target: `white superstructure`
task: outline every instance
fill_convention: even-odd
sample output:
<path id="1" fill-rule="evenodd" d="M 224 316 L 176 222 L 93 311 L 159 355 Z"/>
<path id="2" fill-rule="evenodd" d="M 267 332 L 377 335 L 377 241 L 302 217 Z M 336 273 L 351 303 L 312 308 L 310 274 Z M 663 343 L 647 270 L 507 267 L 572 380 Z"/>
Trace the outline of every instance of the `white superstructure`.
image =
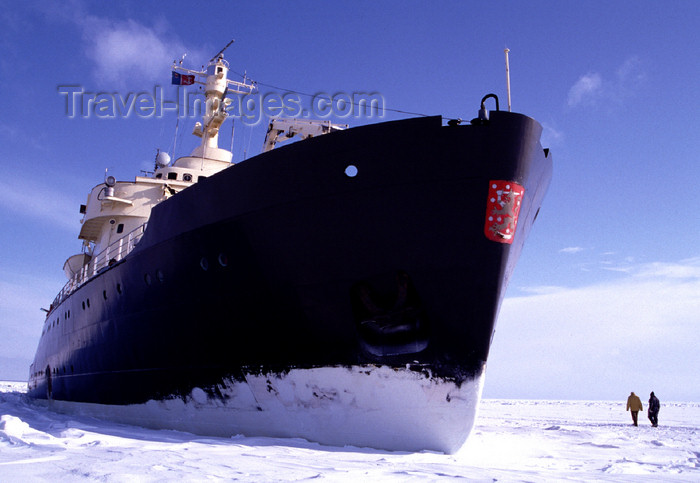
<path id="1" fill-rule="evenodd" d="M 82 219 L 79 239 L 83 240 L 83 252 L 69 257 L 64 264 L 64 270 L 69 280 L 54 302 L 54 306 L 83 283 L 103 268 L 118 262 L 132 250 L 142 235 L 154 206 L 204 178 L 215 174 L 232 165 L 232 152 L 218 148 L 219 128 L 228 115 L 225 108 L 231 101 L 225 97 L 227 93 L 251 94 L 257 89 L 252 83 L 227 80 L 228 64 L 220 53 L 209 62 L 205 71 L 193 71 L 174 64 L 173 69 L 183 72 L 197 84 L 205 86 L 206 109 L 202 123 L 197 123 L 193 134 L 201 138 L 201 144 L 195 148 L 189 156 L 181 157 L 171 163 L 167 153 L 158 153 L 152 175 L 135 177 L 134 181 L 118 181 L 112 176 L 105 175 L 105 182 L 94 187 L 88 195 L 86 204 L 81 206 Z"/>
<path id="2" fill-rule="evenodd" d="M 251 94 L 257 91 L 257 86 L 246 78 L 241 82 L 228 79 L 229 65 L 223 56 L 223 50 L 211 59 L 205 70 L 199 71 L 187 69 L 177 63 L 173 63 L 174 77 L 187 80 L 180 85 L 200 84 L 205 92 L 205 112 L 201 122 L 196 123 L 193 134 L 202 140 L 189 156 L 181 157 L 171 163 L 167 153 L 157 153 L 154 172 L 147 176 L 138 176 L 132 181 L 118 181 L 112 176 L 105 175 L 105 181 L 91 189 L 86 204 L 81 206 L 82 219 L 79 239 L 83 240 L 82 252 L 68 258 L 64 265 L 64 271 L 69 280 L 53 302 L 54 306 L 102 269 L 122 260 L 139 241 L 144 232 L 154 206 L 203 179 L 232 166 L 232 152 L 218 147 L 219 129 L 228 116 L 227 107 L 231 102 L 227 94 Z M 287 119 L 273 119 L 270 123 L 263 151 L 270 151 L 277 142 L 291 138 L 297 134 L 304 139 L 347 128 L 347 125 L 336 125 L 326 121 Z"/>

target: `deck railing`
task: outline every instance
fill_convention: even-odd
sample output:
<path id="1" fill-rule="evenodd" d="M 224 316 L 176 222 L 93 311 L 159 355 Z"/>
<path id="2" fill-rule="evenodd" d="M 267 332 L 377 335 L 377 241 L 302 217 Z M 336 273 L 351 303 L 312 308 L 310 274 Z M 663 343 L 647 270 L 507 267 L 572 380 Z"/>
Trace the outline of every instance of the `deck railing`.
<path id="1" fill-rule="evenodd" d="M 89 280 L 105 269 L 120 261 L 129 254 L 141 239 L 146 228 L 147 222 L 140 226 L 118 240 L 114 242 L 96 256 L 92 257 L 76 274 L 72 276 L 55 298 L 51 307 L 51 309 L 56 307 L 72 293 Z"/>

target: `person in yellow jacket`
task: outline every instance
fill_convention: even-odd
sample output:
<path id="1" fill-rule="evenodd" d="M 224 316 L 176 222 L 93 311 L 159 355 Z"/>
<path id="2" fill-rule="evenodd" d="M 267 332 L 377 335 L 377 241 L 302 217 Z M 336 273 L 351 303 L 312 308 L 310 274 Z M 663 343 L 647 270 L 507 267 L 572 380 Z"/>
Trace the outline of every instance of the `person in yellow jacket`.
<path id="1" fill-rule="evenodd" d="M 643 410 L 643 406 L 641 401 L 639 397 L 632 391 L 627 400 L 627 408 L 631 413 L 634 426 L 638 426 L 638 412 Z"/>

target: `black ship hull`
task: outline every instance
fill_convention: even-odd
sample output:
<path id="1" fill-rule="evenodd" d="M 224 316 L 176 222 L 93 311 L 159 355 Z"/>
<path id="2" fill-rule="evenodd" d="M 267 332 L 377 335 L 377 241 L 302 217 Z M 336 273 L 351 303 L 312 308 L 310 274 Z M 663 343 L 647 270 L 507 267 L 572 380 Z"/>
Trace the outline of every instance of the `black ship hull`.
<path id="1" fill-rule="evenodd" d="M 519 114 L 492 112 L 490 122 L 467 126 L 443 126 L 440 117 L 389 122 L 334 133 L 273 150 L 203 180 L 154 208 L 142 239 L 127 257 L 100 273 L 52 308 L 30 372 L 29 395 L 62 410 L 77 405 L 100 416 L 115 408 L 118 420 L 216 434 L 299 436 L 331 444 L 350 444 L 414 450 L 423 448 L 453 451 L 461 445 L 471 428 L 498 310 L 508 281 L 551 178 L 551 160 L 539 143 L 541 128 L 535 121 Z M 491 239 L 483 232 L 492 180 L 505 180 L 524 187 L 515 233 L 507 244 Z M 359 424 L 350 418 L 333 430 L 334 404 L 352 408 L 375 429 L 352 432 Z M 179 417 L 156 417 L 152 405 L 162 403 L 169 412 L 176 401 L 189 408 Z M 363 406 L 387 399 L 369 412 L 396 411 L 402 418 L 368 416 Z M 392 377 L 421 389 L 413 396 L 388 384 Z M 353 394 L 361 378 L 374 381 L 366 394 Z M 411 437 L 400 437 L 401 430 L 413 426 Z M 433 418 L 419 412 L 431 411 L 431 403 L 437 409 Z M 309 394 L 299 396 L 302 385 Z M 393 437 L 376 435 L 393 431 Z"/>

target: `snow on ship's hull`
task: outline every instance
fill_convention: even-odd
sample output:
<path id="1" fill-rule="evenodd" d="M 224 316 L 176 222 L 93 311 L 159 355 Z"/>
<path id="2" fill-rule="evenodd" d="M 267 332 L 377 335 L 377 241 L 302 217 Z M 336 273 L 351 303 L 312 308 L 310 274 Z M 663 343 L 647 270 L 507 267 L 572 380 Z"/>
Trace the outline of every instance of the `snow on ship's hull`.
<path id="1" fill-rule="evenodd" d="M 428 377 L 408 369 L 368 366 L 293 369 L 283 374 L 249 374 L 244 381 L 228 380 L 218 386 L 216 397 L 197 387 L 184 397 L 126 405 L 111 405 L 55 400 L 48 400 L 48 407 L 56 411 L 95 417 L 154 429 L 172 429 L 205 435 L 228 437 L 239 434 L 306 439 L 327 445 L 369 447 L 393 450 L 416 451 L 427 449 L 453 453 L 461 447 L 473 425 L 482 385 L 480 377 L 461 385 Z"/>
<path id="2" fill-rule="evenodd" d="M 259 389 L 239 390 L 259 376 L 272 381 L 265 389 L 275 403 L 257 405 L 258 417 L 231 416 L 223 427 L 231 434 L 298 436 L 331 444 L 354 444 L 394 449 L 434 449 L 452 452 L 464 441 L 472 425 L 497 312 L 509 278 L 551 178 L 551 161 L 539 144 L 540 125 L 520 114 L 492 112 L 490 122 L 471 126 L 443 126 L 439 117 L 376 124 L 327 135 L 266 153 L 202 181 L 155 207 L 143 237 L 132 253 L 76 290 L 47 316 L 50 329 L 42 336 L 30 377 L 29 395 L 61 406 L 86 402 L 88 407 L 124 406 L 127 415 L 134 406 L 166 408 L 178 400 L 196 402 L 201 391 L 208 401 L 191 430 L 203 431 L 214 413 L 231 414 L 241 398 L 263 399 Z M 483 232 L 490 186 L 494 180 L 512 181 L 525 188 L 516 231 L 509 244 L 491 240 Z M 423 398 L 397 396 L 390 384 L 373 383 L 373 396 L 353 398 L 359 378 L 334 377 L 333 387 L 309 398 L 278 395 L 309 391 L 317 371 L 332 369 L 361 375 L 361 367 L 385 380 L 390 373 L 404 386 L 413 384 Z M 328 417 L 344 404 L 384 424 L 362 425 L 354 421 Z M 416 432 L 413 428 L 424 428 L 425 441 L 400 436 Z M 432 410 L 437 422 L 428 431 L 422 421 Z M 377 426 L 396 435 L 388 437 L 373 429 Z M 356 176 L 347 176 L 349 165 L 357 168 Z M 329 419 L 321 427 L 312 421 Z"/>

